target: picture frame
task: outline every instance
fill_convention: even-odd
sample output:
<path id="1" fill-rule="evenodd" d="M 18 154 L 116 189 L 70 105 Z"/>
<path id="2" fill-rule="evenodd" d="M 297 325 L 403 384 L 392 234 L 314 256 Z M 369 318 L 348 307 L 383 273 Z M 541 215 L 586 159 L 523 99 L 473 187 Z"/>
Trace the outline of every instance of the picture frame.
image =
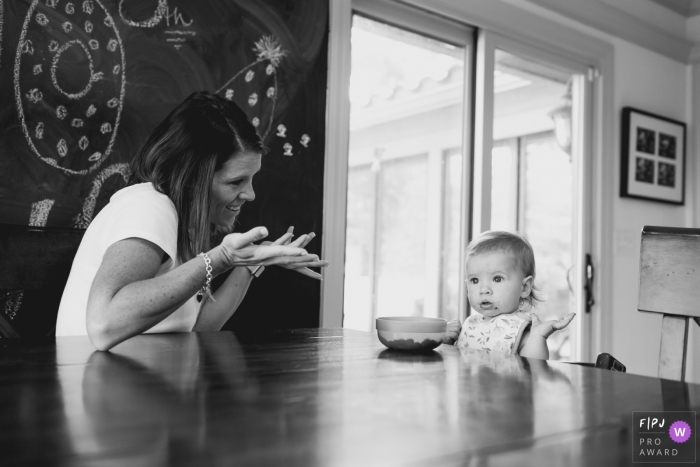
<path id="1" fill-rule="evenodd" d="M 622 146 L 621 185 L 620 196 L 654 201 L 679 205 L 683 205 L 685 200 L 686 124 L 682 122 L 630 107 L 624 107 L 622 113 Z"/>

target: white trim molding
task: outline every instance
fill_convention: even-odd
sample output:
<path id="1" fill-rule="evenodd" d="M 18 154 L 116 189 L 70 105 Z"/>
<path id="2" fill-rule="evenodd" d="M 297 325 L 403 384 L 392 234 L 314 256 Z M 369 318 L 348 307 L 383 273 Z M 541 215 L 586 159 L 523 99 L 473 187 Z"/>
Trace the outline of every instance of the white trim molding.
<path id="1" fill-rule="evenodd" d="M 320 327 L 342 327 L 342 313 L 344 278 L 346 219 L 347 189 L 347 156 L 349 145 L 350 108 L 349 93 L 351 58 L 350 40 L 352 13 L 350 0 L 330 0 L 328 64 L 329 68 L 328 76 L 325 161 L 322 258 L 330 262 L 323 272 L 324 279 L 321 289 Z M 339 158 L 342 162 L 335 161 Z"/>

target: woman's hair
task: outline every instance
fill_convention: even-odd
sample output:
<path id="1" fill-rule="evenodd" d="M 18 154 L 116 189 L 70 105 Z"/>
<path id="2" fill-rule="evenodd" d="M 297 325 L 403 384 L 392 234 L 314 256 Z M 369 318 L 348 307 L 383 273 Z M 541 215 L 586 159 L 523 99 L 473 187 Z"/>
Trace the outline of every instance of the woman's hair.
<path id="1" fill-rule="evenodd" d="M 532 276 L 533 281 L 530 295 L 524 299 L 528 303 L 530 307 L 534 306 L 534 302 L 541 302 L 540 290 L 534 286 L 534 282 L 536 274 L 534 252 L 532 247 L 526 238 L 519 234 L 502 231 L 486 231 L 481 234 L 471 241 L 466 249 L 465 262 L 472 256 L 500 251 L 510 255 L 514 262 L 514 267 L 525 277 Z"/>
<path id="2" fill-rule="evenodd" d="M 204 91 L 193 93 L 179 105 L 151 132 L 131 164 L 131 175 L 127 185 L 151 182 L 156 190 L 168 196 L 174 204 L 178 215 L 177 250 L 180 261 L 184 262 L 211 248 L 211 238 L 215 231 L 209 220 L 212 182 L 216 171 L 220 169 L 227 160 L 243 151 L 252 151 L 262 155 L 267 151 L 253 125 L 249 122 L 245 113 L 233 102 Z"/>

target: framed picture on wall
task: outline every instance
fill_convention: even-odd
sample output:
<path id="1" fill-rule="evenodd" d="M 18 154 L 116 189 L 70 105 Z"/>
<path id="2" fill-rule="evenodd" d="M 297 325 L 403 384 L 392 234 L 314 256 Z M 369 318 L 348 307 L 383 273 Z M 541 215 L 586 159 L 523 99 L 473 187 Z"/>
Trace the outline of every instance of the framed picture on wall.
<path id="1" fill-rule="evenodd" d="M 650 200 L 680 205 L 684 205 L 686 134 L 686 124 L 681 122 L 626 106 L 622 114 L 622 139 L 621 196 Z"/>

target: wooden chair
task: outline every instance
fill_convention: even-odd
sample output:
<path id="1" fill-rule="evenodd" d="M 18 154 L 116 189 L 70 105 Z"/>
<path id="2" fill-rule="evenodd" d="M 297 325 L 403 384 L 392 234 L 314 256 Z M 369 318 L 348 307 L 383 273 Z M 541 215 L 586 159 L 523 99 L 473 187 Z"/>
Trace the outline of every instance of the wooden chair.
<path id="1" fill-rule="evenodd" d="M 73 229 L 45 228 L 0 224 L 0 337 L 41 337 L 54 334 L 57 314 L 60 301 L 72 264 L 73 259 L 85 230 Z"/>
<path id="2" fill-rule="evenodd" d="M 700 325 L 700 229 L 646 226 L 642 230 L 640 261 L 638 311 L 663 314 L 658 374 L 660 378 L 684 381 L 685 377 L 688 335 L 689 318 L 693 318 Z"/>

